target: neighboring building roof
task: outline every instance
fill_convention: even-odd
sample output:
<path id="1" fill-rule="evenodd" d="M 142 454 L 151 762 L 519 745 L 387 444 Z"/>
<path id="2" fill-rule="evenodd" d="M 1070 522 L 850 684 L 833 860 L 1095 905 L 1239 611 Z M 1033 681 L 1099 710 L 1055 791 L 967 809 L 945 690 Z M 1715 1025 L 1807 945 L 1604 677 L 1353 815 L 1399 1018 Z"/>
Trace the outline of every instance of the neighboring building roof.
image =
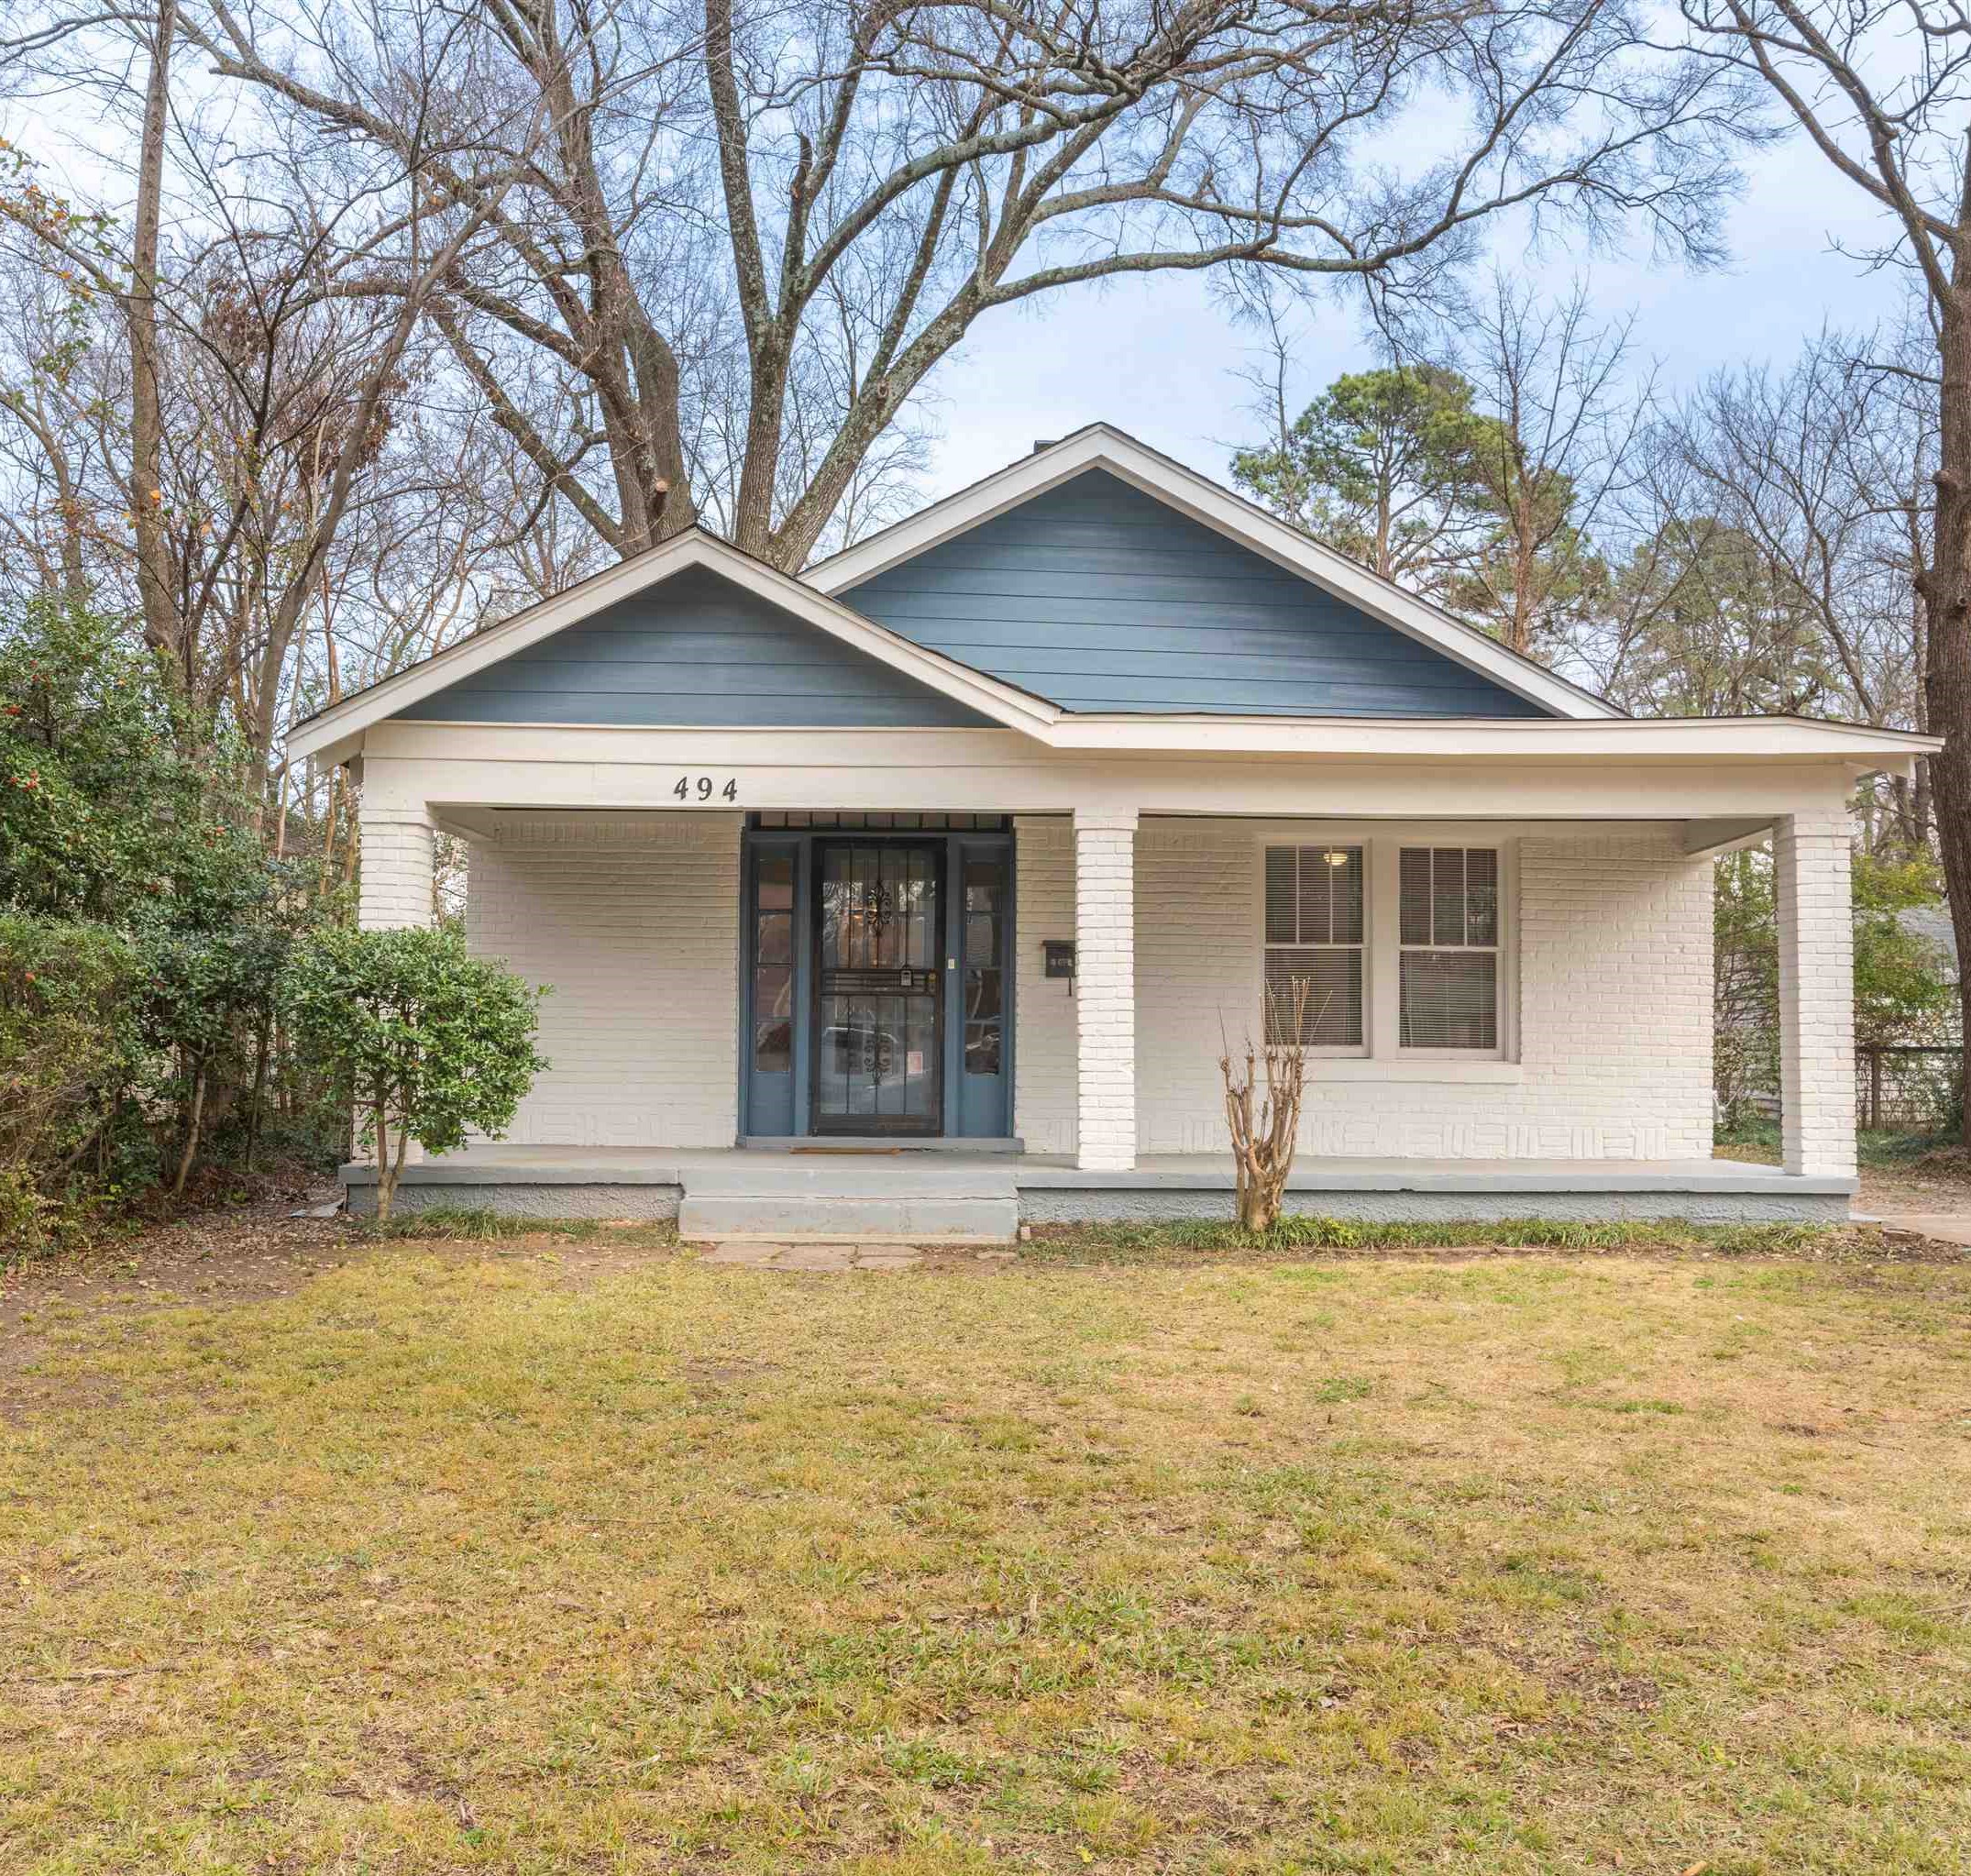
<path id="1" fill-rule="evenodd" d="M 1957 950 L 1952 915 L 1947 904 L 1905 908 L 1896 914 L 1898 923 L 1903 931 L 1932 944 L 1944 962 L 1954 982 L 1957 966 Z"/>

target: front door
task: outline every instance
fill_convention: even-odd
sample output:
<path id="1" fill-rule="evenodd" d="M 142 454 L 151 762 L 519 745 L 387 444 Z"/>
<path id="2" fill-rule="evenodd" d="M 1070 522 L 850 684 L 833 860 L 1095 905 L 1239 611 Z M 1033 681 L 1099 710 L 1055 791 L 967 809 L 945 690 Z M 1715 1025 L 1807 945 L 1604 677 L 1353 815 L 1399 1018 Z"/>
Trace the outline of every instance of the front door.
<path id="1" fill-rule="evenodd" d="M 817 898 L 814 1024 L 811 1050 L 813 1131 L 842 1134 L 938 1133 L 941 1124 L 943 1056 L 943 946 L 941 892 L 944 842 L 817 840 L 814 853 Z"/>

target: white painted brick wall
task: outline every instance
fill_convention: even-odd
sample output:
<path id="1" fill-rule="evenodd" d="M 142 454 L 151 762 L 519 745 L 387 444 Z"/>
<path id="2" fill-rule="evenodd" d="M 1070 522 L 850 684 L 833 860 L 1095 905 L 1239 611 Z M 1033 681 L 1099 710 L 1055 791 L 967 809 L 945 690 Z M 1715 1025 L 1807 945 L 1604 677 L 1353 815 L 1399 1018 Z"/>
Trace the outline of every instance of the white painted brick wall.
<path id="1" fill-rule="evenodd" d="M 1076 952 L 1075 1002 L 1078 1038 L 1077 1164 L 1087 1170 L 1129 1169 L 1134 1164 L 1138 1142 L 1136 1035 L 1135 815 L 1077 811 L 1074 818 Z"/>
<path id="2" fill-rule="evenodd" d="M 1519 845 L 1521 1085 L 1320 1082 L 1317 1064 L 1302 1134 L 1304 1152 L 1360 1157 L 1702 1157 L 1710 1152 L 1711 863 L 1685 861 L 1668 830 L 1525 840 Z M 505 956 L 528 977 L 557 987 L 543 1006 L 543 1049 L 555 1064 L 524 1104 L 510 1138 L 541 1143 L 724 1146 L 734 1139 L 740 817 L 691 814 L 524 816 L 501 843 L 472 845 L 467 928 L 475 952 Z M 1081 1138 L 1077 1039 L 1093 965 L 1113 986 L 1127 964 L 1135 977 L 1134 1136 L 1142 1153 L 1226 1150 L 1217 1054 L 1256 1021 L 1259 1000 L 1258 844 L 1239 822 L 1145 821 L 1136 837 L 1134 947 L 1077 924 L 1075 839 L 1065 817 L 1020 817 L 1018 836 L 1015 1128 L 1034 1153 L 1074 1153 Z M 1853 1085 L 1823 1071 L 1847 1046 L 1827 1021 L 1827 973 L 1845 974 L 1846 959 L 1819 952 L 1822 1129 L 1836 1135 Z M 1813 855 L 1820 898 L 1844 892 L 1844 833 L 1822 830 Z M 1041 940 L 1074 935 L 1082 950 L 1076 990 L 1042 976 Z M 1111 902 L 1122 833 L 1088 829 L 1086 855 Z M 1100 1049 L 1092 1113 L 1113 1121 L 1119 1054 Z M 1105 1135 L 1096 1150 L 1120 1157 L 1120 1139 Z"/>
<path id="3" fill-rule="evenodd" d="M 1516 1085 L 1321 1080 L 1321 1064 L 1313 1064 L 1301 1137 L 1304 1153 L 1353 1157 L 1578 1158 L 1708 1157 L 1711 1150 L 1712 863 L 1685 860 L 1675 831 L 1667 828 L 1521 840 L 1519 846 L 1519 1004 L 1522 1080 Z M 1228 1151 L 1217 1056 L 1258 1024 L 1260 997 L 1259 844 L 1239 822 L 1145 820 L 1137 838 L 1137 1131 L 1143 1153 Z M 1052 1006 L 1023 997 L 1019 1010 L 1018 1128 L 1036 1150 L 1057 1150 L 1073 1124 L 1072 1084 L 1063 1084 Z M 1057 924 L 1063 920 L 1057 844 L 1043 848 L 1022 822 L 1019 921 L 1022 957 L 1039 935 L 1030 915 L 1030 888 Z"/>
<path id="4" fill-rule="evenodd" d="M 470 848 L 466 913 L 468 942 L 475 954 L 502 957 L 527 979 L 554 987 L 542 1004 L 540 1047 L 553 1065 L 536 1080 L 507 1138 L 536 1144 L 728 1147 L 736 1138 L 737 961 L 742 816 L 692 811 L 641 814 L 532 814 L 509 818 L 500 841 L 475 841 Z"/>
<path id="5" fill-rule="evenodd" d="M 435 921 L 434 888 L 434 830 L 426 821 L 364 816 L 360 820 L 358 925 L 365 931 L 431 926 Z"/>
<path id="6" fill-rule="evenodd" d="M 1258 916 L 1258 845 L 1250 828 L 1238 822 L 1145 820 L 1139 836 L 1139 1117 L 1140 1150 L 1147 1154 L 1230 1150 L 1218 1060 L 1228 1043 L 1237 1050 L 1257 1028 L 1261 995 L 1261 958 Z"/>
<path id="7" fill-rule="evenodd" d="M 1067 817 L 1016 817 L 1015 1131 L 1031 1153 L 1071 1154 L 1076 1150 L 1077 1051 L 1076 1014 L 1069 980 L 1044 977 L 1043 940 L 1073 940 L 1075 932 L 1074 842 Z"/>
<path id="8" fill-rule="evenodd" d="M 1844 815 L 1786 817 L 1775 826 L 1773 844 L 1779 976 L 1783 1160 L 1787 1171 L 1847 1176 L 1856 1172 L 1854 1054 L 1850 821 Z"/>

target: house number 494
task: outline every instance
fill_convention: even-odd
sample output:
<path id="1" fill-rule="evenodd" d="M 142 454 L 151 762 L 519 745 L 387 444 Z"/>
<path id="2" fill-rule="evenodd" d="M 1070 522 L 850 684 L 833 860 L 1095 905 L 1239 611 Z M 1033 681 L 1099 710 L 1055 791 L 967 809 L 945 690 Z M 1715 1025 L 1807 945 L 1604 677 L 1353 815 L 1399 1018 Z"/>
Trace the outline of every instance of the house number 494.
<path id="1" fill-rule="evenodd" d="M 709 802 L 715 798 L 733 803 L 739 798 L 736 778 L 729 778 L 721 787 L 712 777 L 700 775 L 696 777 L 679 777 L 672 791 L 674 797 L 683 802 Z"/>

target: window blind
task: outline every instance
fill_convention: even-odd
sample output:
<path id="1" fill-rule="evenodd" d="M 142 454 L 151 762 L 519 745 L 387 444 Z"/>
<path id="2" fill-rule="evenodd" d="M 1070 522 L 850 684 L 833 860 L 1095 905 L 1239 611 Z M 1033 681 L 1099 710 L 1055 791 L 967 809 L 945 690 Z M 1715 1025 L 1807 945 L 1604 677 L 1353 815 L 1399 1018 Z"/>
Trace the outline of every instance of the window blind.
<path id="1" fill-rule="evenodd" d="M 1359 1049 L 1363 1043 L 1363 848 L 1352 847 L 1268 847 L 1264 858 L 1265 908 L 1264 1028 L 1268 1044 Z"/>

